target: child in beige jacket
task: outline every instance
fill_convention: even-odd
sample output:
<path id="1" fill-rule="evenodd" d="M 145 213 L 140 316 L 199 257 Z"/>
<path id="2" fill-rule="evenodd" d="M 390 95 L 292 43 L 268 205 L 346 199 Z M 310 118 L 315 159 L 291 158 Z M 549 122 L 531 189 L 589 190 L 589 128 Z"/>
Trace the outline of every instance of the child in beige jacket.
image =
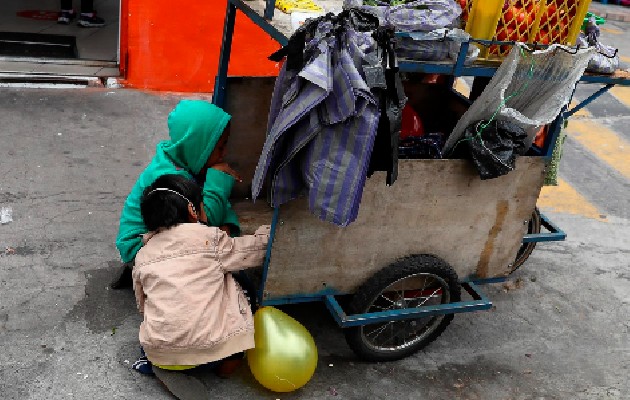
<path id="1" fill-rule="evenodd" d="M 145 190 L 141 203 L 141 213 L 149 232 L 144 238 L 144 244 L 137 255 L 133 275 L 134 287 L 138 308 L 145 318 L 140 327 L 139 339 L 148 359 L 144 369 L 151 369 L 151 362 L 156 367 L 174 370 L 182 370 L 209 363 L 220 368 L 224 359 L 233 359 L 244 351 L 254 347 L 254 330 L 252 313 L 247 299 L 231 272 L 262 265 L 270 232 L 269 226 L 261 226 L 254 235 L 232 238 L 219 228 L 204 225 L 205 218 L 201 191 L 195 182 L 178 175 L 166 175 L 159 178 Z"/>

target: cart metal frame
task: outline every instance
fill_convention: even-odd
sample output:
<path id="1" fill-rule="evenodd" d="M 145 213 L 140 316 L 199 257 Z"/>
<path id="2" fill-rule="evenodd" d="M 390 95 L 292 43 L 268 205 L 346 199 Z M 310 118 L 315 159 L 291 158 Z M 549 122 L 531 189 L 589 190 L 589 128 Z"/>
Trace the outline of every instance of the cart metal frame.
<path id="1" fill-rule="evenodd" d="M 472 299 L 452 303 L 361 314 L 347 315 L 337 299 L 338 293 L 329 288 L 315 294 L 304 295 L 300 294 L 265 299 L 264 293 L 267 274 L 271 260 L 271 252 L 278 222 L 279 211 L 276 207 L 273 214 L 270 239 L 263 267 L 262 283 L 257 297 L 260 305 L 280 305 L 319 301 L 324 303 L 339 326 L 345 328 L 383 322 L 418 318 L 437 315 L 471 312 L 490 309 L 493 303 L 481 290 L 480 285 L 504 282 L 508 277 L 482 279 L 470 279 L 459 282 Z M 227 91 L 227 74 L 237 9 L 259 26 L 271 37 L 284 47 L 288 42 L 288 38 L 271 24 L 275 7 L 275 0 L 265 0 L 266 4 L 263 17 L 242 0 L 227 0 L 227 6 L 220 57 L 213 98 L 213 103 L 219 106 L 225 106 Z M 457 60 L 453 62 L 428 62 L 408 60 L 400 60 L 399 65 L 400 72 L 417 72 L 450 76 L 451 85 L 457 77 L 492 77 L 498 68 L 497 64 L 474 64 L 470 66 L 465 65 L 466 54 L 471 43 L 479 43 L 485 46 L 496 45 L 514 45 L 514 42 L 505 42 L 473 39 L 462 44 Z M 551 125 L 543 147 L 531 147 L 534 151 L 548 162 L 551 158 L 556 141 L 566 120 L 612 88 L 617 85 L 630 85 L 630 78 L 585 74 L 579 82 L 605 85 L 570 110 L 566 106 Z M 567 234 L 541 213 L 542 226 L 549 231 L 524 235 L 522 243 L 561 241 L 565 240 Z M 400 36 L 405 36 L 404 32 L 396 34 Z"/>

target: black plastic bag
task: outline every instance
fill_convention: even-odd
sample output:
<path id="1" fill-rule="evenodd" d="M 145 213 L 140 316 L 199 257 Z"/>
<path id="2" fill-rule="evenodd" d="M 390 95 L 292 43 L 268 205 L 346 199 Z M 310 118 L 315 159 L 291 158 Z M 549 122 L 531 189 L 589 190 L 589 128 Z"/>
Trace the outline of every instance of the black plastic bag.
<path id="1" fill-rule="evenodd" d="M 525 141 L 527 138 L 527 134 L 523 128 L 514 123 L 506 121 L 490 121 L 481 120 L 469 126 L 465 131 L 465 138 L 463 139 L 467 144 L 470 156 L 478 171 L 482 180 L 491 179 L 507 174 L 515 168 L 515 162 L 517 155 L 521 155 L 526 152 Z"/>
<path id="2" fill-rule="evenodd" d="M 399 159 L 439 159 L 443 158 L 441 149 L 443 148 L 444 140 L 444 135 L 441 133 L 430 133 L 420 137 L 411 137 L 401 140 L 398 147 L 399 151 L 398 156 Z"/>

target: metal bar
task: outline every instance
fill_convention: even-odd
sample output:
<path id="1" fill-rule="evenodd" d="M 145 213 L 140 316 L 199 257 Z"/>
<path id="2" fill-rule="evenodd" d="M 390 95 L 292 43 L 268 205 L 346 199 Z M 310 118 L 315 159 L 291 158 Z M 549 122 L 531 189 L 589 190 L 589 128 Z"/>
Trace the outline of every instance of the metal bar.
<path id="1" fill-rule="evenodd" d="M 424 317 L 478 311 L 490 309 L 493 304 L 480 300 L 453 303 L 430 306 L 424 306 L 420 308 L 413 308 L 362 314 L 357 314 L 348 316 L 342 320 L 341 327 L 346 327 L 359 326 L 391 321 L 397 321 L 409 319 L 416 319 Z"/>
<path id="2" fill-rule="evenodd" d="M 264 17 L 269 20 L 272 20 L 274 16 L 275 6 L 275 0 L 266 0 L 266 6 L 264 12 Z"/>
<path id="3" fill-rule="evenodd" d="M 542 151 L 547 162 L 551 160 L 557 139 L 561 132 L 564 121 L 563 117 L 566 107 L 565 105 L 554 121 L 550 124 L 550 128 L 545 139 L 544 144 Z"/>
<path id="4" fill-rule="evenodd" d="M 566 234 L 563 232 L 556 233 L 548 233 L 528 234 L 524 236 L 522 243 L 543 242 L 562 241 L 566 239 Z"/>
<path id="5" fill-rule="evenodd" d="M 323 301 L 326 296 L 331 295 L 337 296 L 345 294 L 337 291 L 329 287 L 328 287 L 323 290 L 315 293 L 301 294 L 294 294 L 276 297 L 269 297 L 263 300 L 262 305 L 278 305 L 291 304 L 320 301 Z"/>
<path id="6" fill-rule="evenodd" d="M 480 300 L 466 301 L 462 301 L 453 303 L 430 306 L 424 306 L 417 308 L 410 308 L 360 314 L 348 315 L 347 316 L 332 294 L 325 297 L 325 301 L 327 306 L 333 317 L 342 328 L 367 325 L 372 324 L 391 321 L 397 321 L 409 319 L 416 319 L 431 316 L 478 311 L 490 309 L 492 304 L 473 284 L 471 289 L 478 292 L 477 296 Z"/>
<path id="7" fill-rule="evenodd" d="M 508 277 L 496 277 L 492 278 L 473 278 L 468 281 L 462 283 L 468 283 L 468 285 L 472 284 L 475 285 L 482 285 L 500 283 L 507 281 Z M 478 290 L 479 293 L 483 293 L 481 291 L 474 286 L 474 288 Z"/>
<path id="8" fill-rule="evenodd" d="M 265 299 L 260 305 L 267 306 L 271 306 L 303 303 L 321 301 L 324 299 L 325 295 L 317 294 L 312 295 L 295 295 Z"/>
<path id="9" fill-rule="evenodd" d="M 565 117 L 568 118 L 578 112 L 610 89 L 616 85 L 614 84 L 608 84 L 595 92 L 586 99 L 569 111 L 565 112 Z"/>
<path id="10" fill-rule="evenodd" d="M 275 2 L 271 9 L 272 17 L 267 17 L 266 13 L 264 18 L 250 7 L 242 0 L 228 0 L 232 3 L 249 18 L 257 25 L 263 29 L 267 33 L 275 40 L 283 46 L 288 45 L 288 38 L 282 33 L 272 25 L 270 24 L 269 20 L 273 17 L 273 13 Z"/>
<path id="11" fill-rule="evenodd" d="M 228 0 L 227 5 L 222 43 L 221 48 L 218 73 L 215 79 L 215 86 L 213 96 L 213 103 L 219 107 L 224 108 L 226 99 L 227 81 L 227 75 L 229 62 L 236 15 L 236 7 Z"/>
<path id="12" fill-rule="evenodd" d="M 462 286 L 471 296 L 475 300 L 483 302 L 489 304 L 489 309 L 493 303 L 489 299 L 481 290 L 474 281 L 469 281 L 467 282 L 462 282 Z"/>
<path id="13" fill-rule="evenodd" d="M 334 319 L 340 327 L 344 327 L 346 319 L 346 315 L 345 313 L 333 295 L 327 295 L 324 299 L 325 304 Z"/>
<path id="14" fill-rule="evenodd" d="M 547 217 L 541 214 L 541 222 L 544 227 L 550 231 L 532 234 L 526 234 L 523 238 L 522 243 L 542 242 L 561 241 L 565 240 L 567 235 L 564 231 L 560 229 L 557 225 L 553 224 Z"/>
<path id="15" fill-rule="evenodd" d="M 587 74 L 580 77 L 580 82 L 589 83 L 610 84 L 627 86 L 630 85 L 630 79 L 625 78 L 621 78 L 607 75 L 595 75 Z"/>
<path id="16" fill-rule="evenodd" d="M 258 304 L 264 304 L 264 299 L 265 289 L 269 266 L 271 257 L 272 247 L 275 237 L 277 224 L 279 217 L 279 207 L 276 207 L 273 214 L 271 227 L 270 236 L 267 247 L 264 261 L 263 265 L 263 269 L 261 281 L 258 294 Z"/>
<path id="17" fill-rule="evenodd" d="M 540 218 L 541 216 L 541 224 L 552 233 L 557 235 L 562 238 L 556 240 L 565 240 L 567 236 L 565 232 L 556 225 L 543 214 L 541 213 Z"/>
<path id="18" fill-rule="evenodd" d="M 457 60 L 453 71 L 453 75 L 456 77 L 461 76 L 461 73 L 465 64 L 466 58 L 470 44 L 469 42 L 463 42 L 460 47 Z"/>

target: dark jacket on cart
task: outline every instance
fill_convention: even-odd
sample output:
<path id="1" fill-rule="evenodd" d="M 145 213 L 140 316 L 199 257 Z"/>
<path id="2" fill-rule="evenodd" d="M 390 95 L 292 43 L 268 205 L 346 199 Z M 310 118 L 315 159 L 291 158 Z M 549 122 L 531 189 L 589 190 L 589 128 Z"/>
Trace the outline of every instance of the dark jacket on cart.
<path id="1" fill-rule="evenodd" d="M 300 45 L 305 49 L 302 57 L 299 43 L 291 43 L 286 51 L 293 52 L 296 47 L 299 54 L 288 57 L 276 81 L 269 117 L 268 134 L 252 183 L 252 196 L 257 198 L 265 182 L 269 182 L 272 206 L 279 206 L 307 192 L 309 209 L 320 219 L 345 227 L 356 219 L 370 163 L 380 118 L 379 99 L 366 80 L 364 70 L 371 66 L 378 69 L 381 61 L 377 55 L 377 44 L 372 37 L 372 32 L 355 30 L 348 21 L 329 21 L 323 18 L 312 22 L 315 37 Z M 388 146 L 390 164 L 388 168 L 397 168 L 397 160 L 390 156 L 399 149 Z M 291 68 L 303 57 L 307 62 L 295 69 Z M 291 40 L 301 40 L 299 34 Z"/>

